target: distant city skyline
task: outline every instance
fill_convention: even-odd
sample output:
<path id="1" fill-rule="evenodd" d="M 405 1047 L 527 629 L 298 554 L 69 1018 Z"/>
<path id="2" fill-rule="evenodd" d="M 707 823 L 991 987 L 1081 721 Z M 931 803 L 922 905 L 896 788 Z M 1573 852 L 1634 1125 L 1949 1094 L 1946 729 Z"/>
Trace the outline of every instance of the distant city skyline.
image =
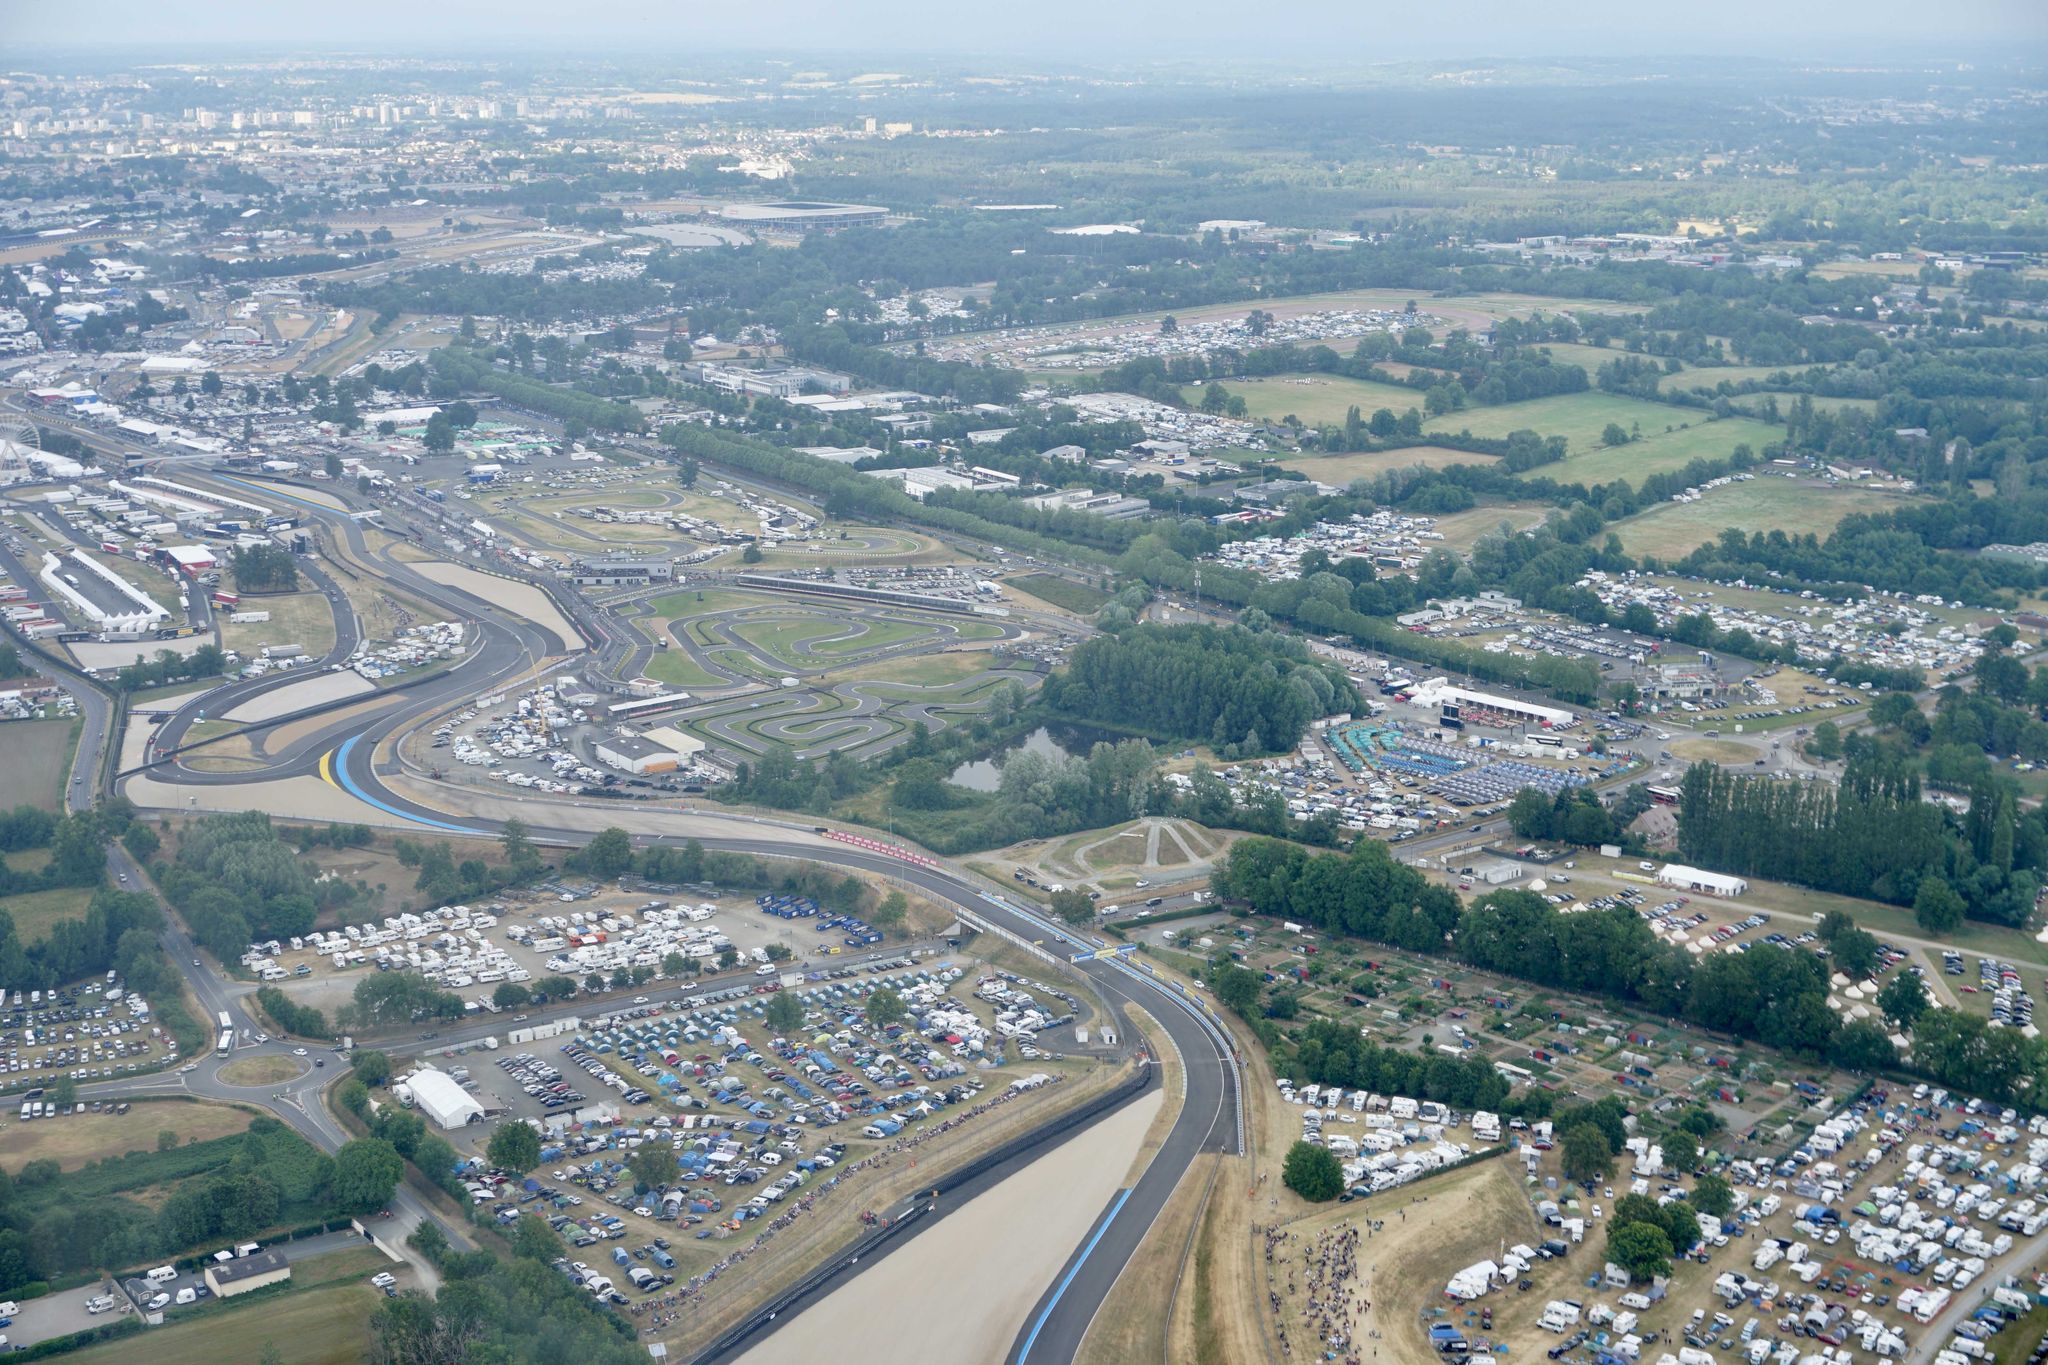
<path id="1" fill-rule="evenodd" d="M 1519 0 L 1474 0 L 1443 6 L 1366 6 L 1330 0 L 1262 7 L 1132 0 L 1114 6 L 1075 0 L 1044 0 L 1026 10 L 941 4 L 931 0 L 797 0 L 725 9 L 623 0 L 577 5 L 518 0 L 440 0 L 428 5 L 372 0 L 336 7 L 281 6 L 265 0 L 219 0 L 203 5 L 106 0 L 87 11 L 57 0 L 15 0 L 0 25 L 11 43 L 101 50 L 159 46 L 170 51 L 208 46 L 345 47 L 434 58 L 546 43 L 587 55 L 611 48 L 636 57 L 673 49 L 775 52 L 820 56 L 965 54 L 1088 63 L 1240 57 L 1322 68 L 1345 62 L 1482 56 L 1603 57 L 1632 54 L 1933 57 L 1988 47 L 2017 58 L 2048 47 L 2048 11 L 2039 0 L 1959 0 L 1934 8 L 1914 0 L 1725 0 L 1708 15 L 1658 10 L 1625 0 L 1581 0 L 1558 6 L 1531 6 Z"/>

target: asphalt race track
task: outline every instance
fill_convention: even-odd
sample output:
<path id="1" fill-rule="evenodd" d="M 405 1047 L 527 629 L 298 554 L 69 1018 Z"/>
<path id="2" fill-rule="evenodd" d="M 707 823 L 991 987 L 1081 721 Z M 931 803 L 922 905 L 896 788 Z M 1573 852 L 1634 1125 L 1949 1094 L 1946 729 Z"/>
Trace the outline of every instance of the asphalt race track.
<path id="1" fill-rule="evenodd" d="M 431 715 L 508 684 L 548 659 L 586 650 L 603 637 L 580 609 L 566 612 L 589 637 L 569 642 L 509 611 L 426 577 L 401 560 L 371 552 L 354 518 L 307 499 L 300 508 L 347 546 L 348 555 L 449 616 L 472 623 L 481 641 L 462 665 L 408 687 L 385 690 L 398 700 L 366 719 L 359 708 L 370 693 L 314 709 L 292 720 L 301 733 L 259 771 L 229 773 L 200 772 L 178 765 L 174 754 L 202 713 L 216 715 L 280 684 L 280 679 L 233 685 L 196 700 L 163 722 L 148 766 L 153 775 L 174 769 L 177 783 L 189 786 L 259 785 L 288 777 L 315 776 L 382 812 L 383 823 L 447 832 L 494 835 L 496 820 L 425 805 L 386 782 L 396 767 L 379 765 L 378 746 Z M 1117 956 L 1072 962 L 1112 1019 L 1126 1001 L 1144 1008 L 1164 1034 L 1148 1046 L 1172 1045 L 1185 1063 L 1186 1095 L 1173 1128 L 1137 1183 L 1117 1194 L 1031 1315 L 1008 1359 L 1057 1365 L 1072 1360 L 1097 1311 L 1197 1153 L 1242 1151 L 1239 1072 L 1228 1036 L 1209 1016 L 1206 1005 Z M 706 848 L 774 857 L 792 857 L 895 877 L 1044 953 L 1070 958 L 1098 946 L 946 865 L 819 838 L 817 829 L 692 810 L 693 831 L 708 823 L 731 832 L 696 836 Z M 338 1145 L 341 1131 L 310 1096 L 334 1069 L 313 1070 L 262 1102 L 324 1146 Z M 108 1084 L 108 1093 L 175 1089 L 207 1094 L 232 1093 L 215 1078 L 217 1063 L 211 1058 L 195 1072 Z M 588 831 L 549 824 L 550 801 L 529 798 L 521 803 L 531 836 L 539 841 L 572 846 L 590 837 Z M 842 722 L 872 726 L 903 684 L 861 683 Z M 196 967 L 188 971 L 203 1006 L 215 1010 L 232 1007 L 231 991 Z M 336 662 L 358 638 L 344 597 L 324 583 L 337 618 Z M 803 726 L 840 724 L 840 718 L 808 720 L 800 707 L 765 717 L 796 737 Z M 394 1230 L 430 1214 L 401 1193 Z M 790 645 L 830 649 L 837 632 L 829 628 Z M 174 929 L 173 960 L 183 969 L 195 957 Z M 983 673 L 962 690 L 989 686 L 1001 673 Z M 943 695 L 919 705 L 937 713 L 950 705 Z M 287 498 L 275 485 L 263 486 L 265 498 Z M 278 725 L 271 721 L 250 726 L 252 734 Z M 276 809 L 275 787 L 260 802 Z"/>

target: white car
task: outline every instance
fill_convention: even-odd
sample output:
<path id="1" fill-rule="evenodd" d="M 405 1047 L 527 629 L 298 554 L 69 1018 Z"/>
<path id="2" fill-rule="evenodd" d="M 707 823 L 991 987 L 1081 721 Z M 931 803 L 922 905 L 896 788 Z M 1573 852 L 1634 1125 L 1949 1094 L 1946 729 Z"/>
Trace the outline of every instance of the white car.
<path id="1" fill-rule="evenodd" d="M 303 1057 L 308 1055 L 307 1049 L 303 1047 L 293 1049 L 293 1056 Z"/>
<path id="2" fill-rule="evenodd" d="M 389 1272 L 381 1272 L 371 1278 L 370 1282 L 374 1287 L 383 1288 L 395 1285 L 395 1276 Z"/>

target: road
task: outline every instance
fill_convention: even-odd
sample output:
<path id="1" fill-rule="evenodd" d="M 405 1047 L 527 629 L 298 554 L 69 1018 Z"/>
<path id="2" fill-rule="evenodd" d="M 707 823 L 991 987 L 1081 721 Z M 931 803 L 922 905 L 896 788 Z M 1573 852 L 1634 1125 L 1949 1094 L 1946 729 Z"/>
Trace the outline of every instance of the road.
<path id="1" fill-rule="evenodd" d="M 1110 1016 L 1118 1019 L 1126 1001 L 1142 1007 L 1158 1025 L 1150 1047 L 1173 1046 L 1185 1066 L 1186 1098 L 1170 1132 L 1137 1182 L 1117 1195 L 1033 1313 L 1010 1358 L 1045 1363 L 1071 1360 L 1096 1312 L 1198 1153 L 1242 1150 L 1240 1074 L 1233 1045 L 1199 1000 L 1115 957 L 1072 964 Z M 354 518 L 306 499 L 298 510 L 327 527 L 355 561 L 400 582 L 406 591 L 477 627 L 481 642 L 464 666 L 409 690 L 384 714 L 317 724 L 260 772 L 224 774 L 176 770 L 180 784 L 237 785 L 315 773 L 377 809 L 383 825 L 491 834 L 495 820 L 424 805 L 386 782 L 396 767 L 376 762 L 379 744 L 442 709 L 523 675 L 544 659 L 587 647 L 589 640 L 565 641 L 496 605 L 435 582 L 405 563 L 370 551 Z M 693 813 L 692 822 L 728 827 L 731 832 L 699 840 L 707 849 L 802 859 L 895 878 L 1049 954 L 1072 955 L 1093 948 L 1069 929 L 1005 898 L 1004 890 L 946 865 L 915 863 L 857 846 L 820 839 L 814 829 L 739 816 Z M 80 1087 L 88 1098 L 177 1092 L 257 1103 L 330 1152 L 347 1136 L 321 1102 L 320 1090 L 339 1068 L 315 1068 L 281 1086 L 235 1087 L 220 1079 L 221 1059 L 208 1057 L 190 1071 Z M 247 987 L 227 986 L 205 968 L 183 929 L 172 924 L 164 930 L 164 945 L 208 1012 L 229 1011 L 238 1028 L 254 1027 L 241 1003 Z M 550 823 L 546 800 L 529 800 L 521 808 L 535 841 L 575 846 L 590 832 Z M 166 721 L 158 742 L 172 749 L 201 712 L 219 715 L 222 693 L 197 698 Z M 403 1187 L 393 1203 L 392 1231 L 401 1236 L 431 1214 L 419 1198 Z M 115 873 L 145 887 L 143 871 L 118 847 L 108 855 Z M 264 689 L 230 683 L 236 697 Z M 569 616 L 583 630 L 587 607 Z M 443 1225 L 459 1246 L 467 1239 Z M 119 742 L 101 732 L 98 743 Z"/>

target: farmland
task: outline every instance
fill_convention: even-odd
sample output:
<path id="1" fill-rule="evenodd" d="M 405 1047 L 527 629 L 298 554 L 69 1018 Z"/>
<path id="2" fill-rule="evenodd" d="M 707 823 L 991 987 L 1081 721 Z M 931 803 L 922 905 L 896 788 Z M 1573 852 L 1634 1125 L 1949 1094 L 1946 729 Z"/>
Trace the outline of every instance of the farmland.
<path id="1" fill-rule="evenodd" d="M 6 805 L 27 804 L 53 811 L 61 809 L 63 785 L 73 745 L 74 721 L 61 720 L 17 721 L 0 725 L 0 770 L 12 775 L 6 798 Z"/>
<path id="2" fill-rule="evenodd" d="M 1725 527 L 1736 527 L 1746 531 L 1779 528 L 1825 536 L 1843 519 L 1852 514 L 1885 511 L 1900 504 L 1902 496 L 1884 490 L 1764 477 L 1707 491 L 1699 501 L 1688 503 L 1667 502 L 1617 524 L 1614 529 L 1630 555 L 1653 555 L 1668 561 L 1681 558 L 1695 548 L 1716 538 Z"/>
<path id="3" fill-rule="evenodd" d="M 1419 467 L 1435 469 L 1458 464 L 1483 465 L 1492 463 L 1496 457 L 1432 445 L 1422 445 L 1375 452 L 1355 452 L 1316 456 L 1304 456 L 1278 462 L 1281 468 L 1297 472 L 1317 481 L 1342 486 L 1359 479 L 1368 479 L 1389 470 Z"/>
<path id="4" fill-rule="evenodd" d="M 1532 430 L 1543 436 L 1563 436 L 1569 444 L 1565 464 L 1546 468 L 1555 477 L 1592 484 L 1620 479 L 1634 479 L 1683 467 L 1693 459 L 1726 457 L 1738 444 L 1748 443 L 1755 449 L 1782 437 L 1778 428 L 1749 418 L 1705 420 L 1703 414 L 1623 396 L 1587 392 L 1468 410 L 1440 416 L 1425 425 L 1426 432 L 1464 432 L 1476 437 L 1500 439 L 1517 430 Z M 1602 435 L 1611 424 L 1640 436 L 1623 446 L 1606 447 Z"/>
<path id="5" fill-rule="evenodd" d="M 1365 417 L 1381 407 L 1398 413 L 1421 406 L 1422 394 L 1420 390 L 1333 375 L 1280 375 L 1260 379 L 1222 381 L 1222 387 L 1234 396 L 1244 398 L 1250 418 L 1275 422 L 1291 415 L 1312 426 L 1344 424 L 1349 409 L 1356 406 Z M 1190 403 L 1200 403 L 1204 386 L 1191 386 L 1185 393 Z"/>

